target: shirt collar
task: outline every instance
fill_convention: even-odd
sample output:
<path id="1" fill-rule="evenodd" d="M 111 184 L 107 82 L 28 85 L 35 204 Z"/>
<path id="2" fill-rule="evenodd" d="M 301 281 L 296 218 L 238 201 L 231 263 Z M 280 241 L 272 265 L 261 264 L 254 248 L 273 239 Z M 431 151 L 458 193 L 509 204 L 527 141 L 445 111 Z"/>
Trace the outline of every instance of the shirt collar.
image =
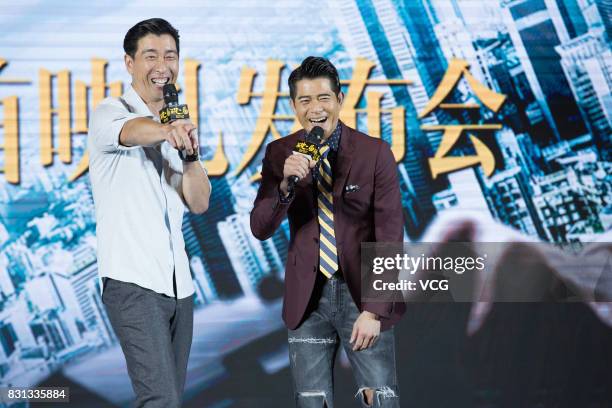
<path id="1" fill-rule="evenodd" d="M 340 143 L 341 129 L 341 125 L 339 120 L 338 123 L 335 129 L 327 140 L 324 144 L 330 145 L 329 146 L 330 150 L 336 152 L 338 151 Z"/>
<path id="2" fill-rule="evenodd" d="M 131 85 L 130 85 L 123 94 L 123 98 L 134 111 L 134 113 L 150 117 L 154 117 L 154 116 L 146 104 L 140 96 Z"/>

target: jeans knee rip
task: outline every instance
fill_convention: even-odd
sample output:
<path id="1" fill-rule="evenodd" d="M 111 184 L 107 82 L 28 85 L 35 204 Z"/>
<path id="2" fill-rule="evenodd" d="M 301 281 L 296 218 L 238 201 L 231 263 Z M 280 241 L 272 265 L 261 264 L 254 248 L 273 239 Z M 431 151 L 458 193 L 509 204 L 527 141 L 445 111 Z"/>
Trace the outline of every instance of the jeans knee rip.
<path id="1" fill-rule="evenodd" d="M 383 386 L 379 387 L 363 387 L 359 388 L 355 396 L 356 397 L 360 396 L 365 403 L 365 398 L 364 391 L 369 390 L 374 390 L 374 396 L 378 402 L 380 399 L 393 398 L 397 398 L 397 394 L 395 393 L 394 389 L 388 386 Z"/>
<path id="2" fill-rule="evenodd" d="M 298 397 L 298 399 L 307 398 L 318 398 L 322 403 L 322 407 L 327 407 L 328 405 L 326 392 L 324 391 L 305 391 L 303 392 L 299 392 L 297 393 Z"/>

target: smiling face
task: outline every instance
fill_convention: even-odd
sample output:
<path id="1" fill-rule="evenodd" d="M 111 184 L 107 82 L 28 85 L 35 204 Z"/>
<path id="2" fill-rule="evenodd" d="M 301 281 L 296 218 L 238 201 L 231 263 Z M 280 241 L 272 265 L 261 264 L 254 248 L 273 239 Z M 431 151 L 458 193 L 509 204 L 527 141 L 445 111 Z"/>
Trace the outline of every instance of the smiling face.
<path id="1" fill-rule="evenodd" d="M 138 46 L 133 58 L 129 55 L 125 55 L 125 63 L 128 71 L 132 77 L 132 86 L 148 106 L 161 109 L 163 102 L 163 86 L 167 83 L 175 83 L 178 73 L 178 54 L 174 38 L 168 34 L 163 34 L 159 36 L 152 34 L 148 34 L 138 40 Z"/>
<path id="2" fill-rule="evenodd" d="M 342 91 L 337 95 L 333 92 L 330 80 L 326 77 L 318 77 L 316 78 L 305 78 L 298 80 L 295 84 L 295 99 L 291 100 L 291 105 L 301 125 L 309 133 L 316 126 L 320 126 L 324 131 L 324 138 L 327 139 L 333 132 L 337 125 L 340 111 L 342 107 L 343 97 Z"/>

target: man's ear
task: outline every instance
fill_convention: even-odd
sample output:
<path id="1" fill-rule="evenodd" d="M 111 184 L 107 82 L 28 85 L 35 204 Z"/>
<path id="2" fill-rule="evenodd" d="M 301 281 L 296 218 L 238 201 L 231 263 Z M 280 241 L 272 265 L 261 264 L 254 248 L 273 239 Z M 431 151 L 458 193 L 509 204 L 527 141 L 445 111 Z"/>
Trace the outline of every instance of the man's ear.
<path id="1" fill-rule="evenodd" d="M 126 54 L 124 56 L 124 60 L 126 68 L 130 75 L 133 75 L 133 69 L 134 61 L 132 57 L 130 55 Z"/>
<path id="2" fill-rule="evenodd" d="M 295 102 L 293 98 L 290 98 L 290 105 L 292 109 L 294 114 L 297 114 L 295 104 Z"/>
<path id="3" fill-rule="evenodd" d="M 344 97 L 344 93 L 341 91 L 340 91 L 337 96 L 339 104 L 342 106 L 343 105 Z"/>

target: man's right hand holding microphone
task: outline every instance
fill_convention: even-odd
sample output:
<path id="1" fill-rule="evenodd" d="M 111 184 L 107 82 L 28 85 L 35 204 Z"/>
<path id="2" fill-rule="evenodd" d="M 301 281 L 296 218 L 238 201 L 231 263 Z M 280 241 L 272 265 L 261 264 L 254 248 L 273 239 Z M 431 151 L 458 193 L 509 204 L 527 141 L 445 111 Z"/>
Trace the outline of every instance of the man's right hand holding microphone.
<path id="1" fill-rule="evenodd" d="M 292 154 L 285 161 L 283 169 L 283 179 L 279 187 L 280 191 L 284 198 L 288 198 L 292 193 L 296 183 L 301 179 L 307 176 L 309 171 L 314 168 L 320 157 L 319 148 L 324 132 L 321 127 L 315 126 L 306 136 L 305 140 L 298 140 Z"/>
<path id="2" fill-rule="evenodd" d="M 290 193 L 289 188 L 289 179 L 293 176 L 297 176 L 298 180 L 307 176 L 309 171 L 316 165 L 316 162 L 311 158 L 303 154 L 298 153 L 294 153 L 288 157 L 285 161 L 283 169 L 283 179 L 279 188 L 284 197 L 288 197 Z"/>

